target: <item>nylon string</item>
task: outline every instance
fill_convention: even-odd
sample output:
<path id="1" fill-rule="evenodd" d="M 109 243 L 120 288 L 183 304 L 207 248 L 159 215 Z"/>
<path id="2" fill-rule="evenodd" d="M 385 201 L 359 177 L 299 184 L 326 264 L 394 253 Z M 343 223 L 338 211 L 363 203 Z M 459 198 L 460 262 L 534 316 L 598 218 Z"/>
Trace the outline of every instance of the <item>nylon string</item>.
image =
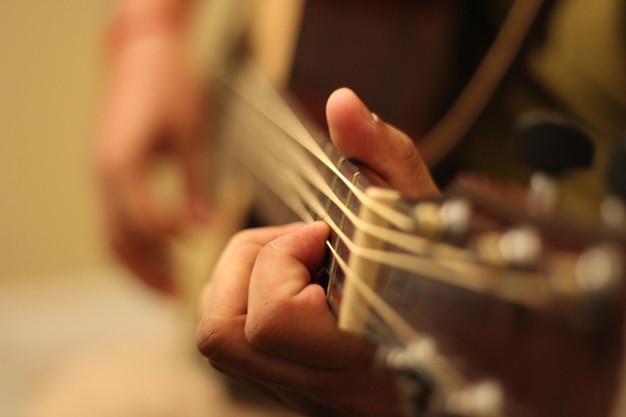
<path id="1" fill-rule="evenodd" d="M 261 146 L 240 146 L 237 151 L 247 154 L 249 168 L 303 220 L 309 222 L 314 220 L 308 211 L 306 205 L 321 219 L 325 221 L 354 255 L 391 267 L 407 271 L 476 292 L 495 295 L 502 299 L 536 308 L 541 307 L 548 299 L 537 295 L 546 293 L 545 283 L 541 275 L 522 272 L 505 274 L 515 280 L 516 291 L 507 290 L 509 286 L 503 285 L 502 270 L 486 265 L 479 264 L 471 252 L 445 243 L 438 242 L 399 230 L 364 222 L 340 200 L 309 156 L 320 162 L 345 184 L 362 205 L 367 207 L 394 225 L 411 230 L 415 222 L 404 213 L 373 200 L 341 173 L 306 128 L 291 111 L 282 98 L 275 91 L 266 98 L 271 88 L 262 84 L 261 92 L 256 94 L 242 93 L 239 89 L 235 92 L 239 100 L 243 100 L 252 111 L 246 111 L 244 106 L 236 106 L 235 125 L 247 131 L 241 135 L 246 138 L 261 136 L 275 142 Z M 406 252 L 392 252 L 358 247 L 332 218 L 312 189 L 318 191 L 334 204 L 355 227 Z M 260 132 L 274 128 L 275 132 Z M 283 184 L 278 184 L 278 178 L 283 178 Z M 259 90 L 248 86 L 245 90 Z M 256 97 L 256 101 L 251 100 L 249 96 Z M 303 147 L 294 146 L 293 141 Z M 391 222 L 394 217 L 401 220 Z"/>

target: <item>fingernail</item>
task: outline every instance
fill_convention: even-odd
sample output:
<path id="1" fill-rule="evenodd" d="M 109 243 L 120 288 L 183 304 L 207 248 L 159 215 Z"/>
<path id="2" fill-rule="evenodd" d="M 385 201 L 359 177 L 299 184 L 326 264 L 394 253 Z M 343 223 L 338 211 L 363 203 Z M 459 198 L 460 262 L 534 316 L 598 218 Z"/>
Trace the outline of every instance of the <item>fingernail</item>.
<path id="1" fill-rule="evenodd" d="M 309 227 L 319 230 L 320 232 L 329 233 L 327 232 L 331 229 L 330 228 L 327 223 L 321 220 L 319 220 L 310 224 Z"/>

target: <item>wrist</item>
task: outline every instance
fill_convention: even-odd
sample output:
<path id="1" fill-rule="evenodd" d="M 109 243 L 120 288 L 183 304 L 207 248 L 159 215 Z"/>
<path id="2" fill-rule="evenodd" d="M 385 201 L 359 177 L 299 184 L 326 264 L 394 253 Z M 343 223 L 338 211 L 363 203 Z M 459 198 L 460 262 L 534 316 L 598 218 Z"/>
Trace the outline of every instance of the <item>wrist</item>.
<path id="1" fill-rule="evenodd" d="M 152 37 L 160 37 L 183 38 L 186 31 L 188 11 L 188 1 L 174 0 L 135 0 L 133 1 L 126 1 L 115 11 L 105 39 L 105 51 L 107 58 L 112 59 L 128 46 L 133 44 L 137 41 Z"/>

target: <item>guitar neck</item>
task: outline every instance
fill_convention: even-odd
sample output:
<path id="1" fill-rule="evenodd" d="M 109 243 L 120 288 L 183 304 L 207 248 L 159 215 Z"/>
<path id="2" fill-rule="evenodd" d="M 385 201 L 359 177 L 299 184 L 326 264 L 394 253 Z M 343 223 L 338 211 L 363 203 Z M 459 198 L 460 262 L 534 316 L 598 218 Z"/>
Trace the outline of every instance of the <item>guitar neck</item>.
<path id="1" fill-rule="evenodd" d="M 435 411 L 453 406 L 452 399 L 491 387 L 491 410 L 482 414 L 471 411 L 467 404 L 448 415 L 529 417 L 608 416 L 620 374 L 624 318 L 623 241 L 611 246 L 600 232 L 592 236 L 568 223 L 561 224 L 577 242 L 574 248 L 563 248 L 550 229 L 546 238 L 537 232 L 551 222 L 521 217 L 518 204 L 506 207 L 494 200 L 474 198 L 477 204 L 469 208 L 458 191 L 440 201 L 407 202 L 387 190 L 380 191 L 349 161 L 341 157 L 320 130 L 305 121 L 250 65 L 224 82 L 224 97 L 220 98 L 222 143 L 227 155 L 221 162 L 230 167 L 245 167 L 246 176 L 254 181 L 256 213 L 265 223 L 282 223 L 292 220 L 323 220 L 331 227 L 328 295 L 331 306 L 338 312 L 340 324 L 379 345 L 402 350 L 406 357 L 414 346 L 429 345 L 428 356 L 411 360 L 407 372 L 436 392 L 428 401 Z M 597 269 L 599 261 L 606 276 L 587 275 L 580 271 Z M 228 175 L 241 175 L 238 168 Z M 475 208 L 469 220 L 466 213 Z"/>

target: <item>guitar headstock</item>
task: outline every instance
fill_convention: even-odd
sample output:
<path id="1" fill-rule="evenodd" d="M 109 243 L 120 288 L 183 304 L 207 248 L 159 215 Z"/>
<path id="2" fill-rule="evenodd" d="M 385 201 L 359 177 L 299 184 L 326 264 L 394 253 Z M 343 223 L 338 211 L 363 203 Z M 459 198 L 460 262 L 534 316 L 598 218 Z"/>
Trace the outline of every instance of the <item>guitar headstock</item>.
<path id="1" fill-rule="evenodd" d="M 273 90 L 253 76 L 227 85 L 231 93 L 226 132 L 236 157 L 261 184 L 258 200 L 279 201 L 305 221 L 322 219 L 331 227 L 328 297 L 342 328 L 371 340 L 379 349 L 379 365 L 397 374 L 416 416 L 453 417 L 623 417 L 623 411 L 614 411 L 623 374 L 626 237 L 623 221 L 624 159 L 614 166 L 610 189 L 615 196 L 596 220 L 566 215 L 553 208 L 553 176 L 571 167 L 587 164 L 585 144 L 554 167 L 539 158 L 533 162 L 542 173 L 530 192 L 489 180 L 465 177 L 453 184 L 440 199 L 416 202 L 403 200 L 393 191 L 374 188 L 352 163 L 341 157 L 322 134 L 308 128 Z M 547 132 L 560 120 L 529 121 L 522 128 Z M 281 221 L 273 204 L 264 204 L 268 222 Z M 532 160 L 542 152 L 527 155 Z"/>
<path id="2" fill-rule="evenodd" d="M 610 416 L 622 370 L 626 257 L 626 229 L 604 224 L 601 219 L 585 220 L 534 208 L 535 199 L 525 190 L 482 178 L 467 176 L 455 181 L 442 199 L 417 202 L 387 199 L 390 204 L 414 219 L 414 229 L 396 233 L 412 241 L 398 244 L 399 238 L 364 241 L 382 262 L 374 272 L 371 263 L 372 254 L 362 249 L 351 252 L 342 289 L 335 290 L 335 305 L 341 305 L 340 320 L 345 329 L 365 335 L 379 346 L 381 365 L 397 373 L 418 415 L 478 417 Z M 341 320 L 346 311 L 361 316 L 361 328 L 354 328 L 354 319 Z M 380 227 L 395 228 L 370 213 L 367 217 Z M 365 266 L 361 265 L 360 252 L 364 252 Z"/>

